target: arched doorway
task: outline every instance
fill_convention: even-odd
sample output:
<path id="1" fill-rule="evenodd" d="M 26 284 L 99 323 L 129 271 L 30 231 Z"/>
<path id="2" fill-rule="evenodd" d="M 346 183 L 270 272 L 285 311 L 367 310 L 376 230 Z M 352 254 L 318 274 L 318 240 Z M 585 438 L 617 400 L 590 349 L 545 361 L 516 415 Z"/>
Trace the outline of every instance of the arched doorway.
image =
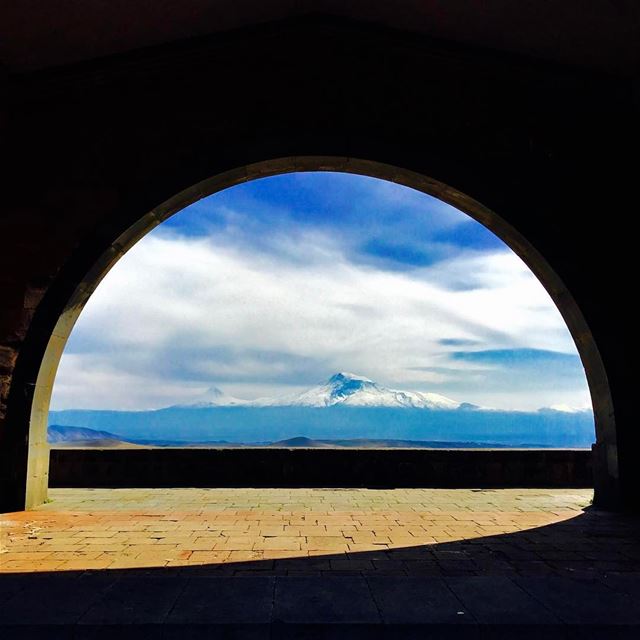
<path id="1" fill-rule="evenodd" d="M 504 241 L 523 260 L 544 286 L 559 309 L 575 341 L 586 372 L 592 399 L 596 427 L 597 451 L 606 451 L 605 457 L 597 456 L 595 467 L 596 500 L 603 494 L 609 494 L 616 477 L 616 446 L 614 418 L 606 374 L 595 343 L 583 316 L 568 290 L 546 261 L 520 233 L 499 216 L 470 197 L 447 185 L 414 172 L 379 163 L 349 158 L 309 156 L 269 160 L 219 174 L 182 191 L 143 216 L 123 233 L 119 234 L 97 258 L 92 269 L 74 283 L 73 292 L 56 321 L 38 367 L 34 395 L 24 399 L 24 408 L 30 415 L 28 441 L 27 483 L 25 505 L 31 506 L 41 503 L 46 498 L 48 455 L 46 440 L 47 414 L 57 367 L 68 337 L 87 300 L 111 267 L 142 237 L 161 222 L 198 199 L 234 185 L 260 177 L 292 172 L 324 170 L 360 174 L 392 181 L 426 193 L 454 206 L 484 225 Z"/>

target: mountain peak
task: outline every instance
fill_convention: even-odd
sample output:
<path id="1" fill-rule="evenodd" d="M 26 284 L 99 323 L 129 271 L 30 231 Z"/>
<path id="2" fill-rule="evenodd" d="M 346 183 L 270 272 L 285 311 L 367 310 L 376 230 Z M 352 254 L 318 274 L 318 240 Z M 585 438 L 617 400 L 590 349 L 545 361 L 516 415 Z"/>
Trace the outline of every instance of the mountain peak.
<path id="1" fill-rule="evenodd" d="M 378 385 L 368 378 L 347 372 L 339 372 L 330 378 L 327 385 L 330 391 L 329 403 L 339 402 L 366 390 L 374 391 L 378 389 Z"/>
<path id="2" fill-rule="evenodd" d="M 372 380 L 364 376 L 356 374 L 349 372 L 343 371 L 335 374 L 330 377 L 327 384 L 331 384 L 342 383 L 352 381 L 364 382 L 369 383 L 373 383 Z"/>
<path id="3" fill-rule="evenodd" d="M 203 394 L 199 396 L 196 403 L 194 403 L 183 405 L 174 405 L 178 407 L 183 407 L 187 406 L 199 408 L 205 408 L 215 406 L 225 406 L 242 405 L 246 404 L 246 401 L 228 395 L 218 388 L 214 386 L 212 386 Z"/>
<path id="4" fill-rule="evenodd" d="M 460 403 L 437 394 L 396 390 L 387 388 L 364 376 L 346 371 L 341 371 L 331 376 L 325 384 L 310 389 L 302 393 L 284 398 L 272 400 L 264 399 L 253 404 L 257 406 L 272 406 L 281 405 L 328 407 L 338 405 L 348 407 L 379 407 L 396 408 L 455 409 L 459 407 Z"/>

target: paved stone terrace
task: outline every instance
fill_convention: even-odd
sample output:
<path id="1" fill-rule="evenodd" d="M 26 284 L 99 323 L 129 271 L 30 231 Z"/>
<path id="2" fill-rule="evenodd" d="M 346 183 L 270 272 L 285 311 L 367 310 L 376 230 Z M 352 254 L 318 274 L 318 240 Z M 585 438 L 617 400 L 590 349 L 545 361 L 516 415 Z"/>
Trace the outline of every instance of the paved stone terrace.
<path id="1" fill-rule="evenodd" d="M 461 490 L 161 489 L 156 490 L 52 489 L 50 503 L 34 511 L 1 515 L 2 539 L 0 562 L 0 634 L 4 638 L 54 637 L 58 638 L 135 637 L 334 638 L 607 638 L 640 638 L 640 519 L 590 509 L 590 490 Z"/>
<path id="2" fill-rule="evenodd" d="M 485 575 L 534 575 L 640 571 L 637 523 L 589 509 L 592 491 L 537 489 L 463 490 L 411 489 L 395 490 L 241 489 L 51 489 L 49 503 L 34 511 L 2 515 L 0 569 L 2 573 L 161 567 L 202 567 L 202 571 L 236 575 L 253 573 L 281 575 L 307 574 Z"/>

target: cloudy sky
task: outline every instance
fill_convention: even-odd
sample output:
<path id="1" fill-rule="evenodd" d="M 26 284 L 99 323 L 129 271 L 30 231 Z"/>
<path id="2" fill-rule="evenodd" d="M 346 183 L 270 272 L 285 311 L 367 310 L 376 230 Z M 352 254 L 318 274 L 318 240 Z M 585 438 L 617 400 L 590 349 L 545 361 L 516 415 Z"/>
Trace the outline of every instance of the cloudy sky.
<path id="1" fill-rule="evenodd" d="M 52 408 L 146 409 L 199 401 L 213 385 L 232 395 L 248 399 L 291 393 L 319 383 L 338 371 L 354 371 L 392 388 L 438 392 L 458 400 L 497 408 L 530 410 L 553 405 L 590 406 L 584 371 L 564 321 L 541 285 L 517 256 L 484 227 L 457 210 L 423 193 L 372 178 L 334 173 L 306 173 L 271 177 L 240 185 L 204 199 L 175 215 L 139 242 L 108 274 L 82 313 L 67 345 L 55 384 Z"/>

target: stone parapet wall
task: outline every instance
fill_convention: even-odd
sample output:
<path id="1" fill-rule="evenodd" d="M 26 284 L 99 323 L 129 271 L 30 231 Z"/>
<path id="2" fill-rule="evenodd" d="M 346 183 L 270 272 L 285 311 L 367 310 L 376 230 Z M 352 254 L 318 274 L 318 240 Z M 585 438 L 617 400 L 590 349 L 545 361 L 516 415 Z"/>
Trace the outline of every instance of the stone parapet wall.
<path id="1" fill-rule="evenodd" d="M 385 487 L 593 487 L 591 451 L 574 449 L 535 450 L 513 449 L 324 449 L 228 448 L 210 449 L 188 448 L 152 448 L 142 449 L 52 449 L 50 456 L 50 487 L 379 487 Z"/>

